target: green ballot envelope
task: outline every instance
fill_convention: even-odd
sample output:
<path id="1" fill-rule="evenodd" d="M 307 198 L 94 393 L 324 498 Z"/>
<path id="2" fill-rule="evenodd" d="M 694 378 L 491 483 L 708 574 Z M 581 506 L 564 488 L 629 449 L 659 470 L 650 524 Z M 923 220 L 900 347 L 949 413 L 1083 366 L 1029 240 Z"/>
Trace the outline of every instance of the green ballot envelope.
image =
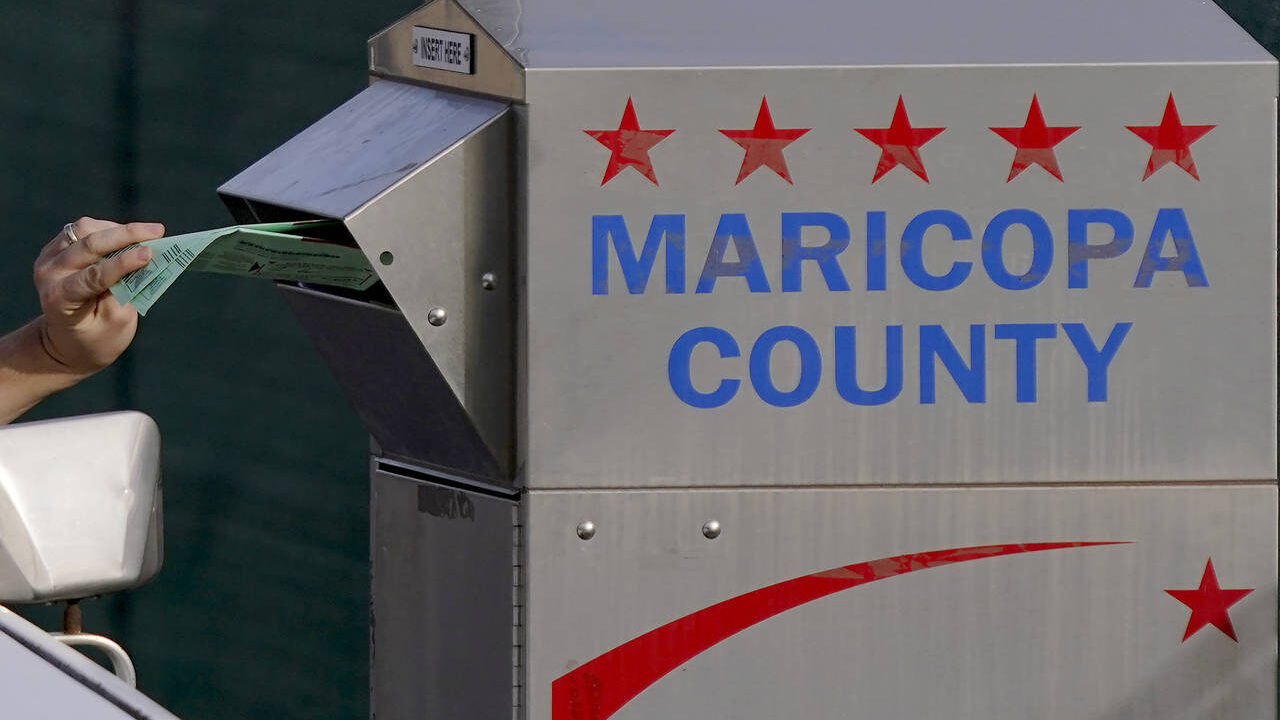
<path id="1" fill-rule="evenodd" d="M 312 233 L 335 227 L 337 223 L 327 220 L 304 221 L 233 226 L 162 238 L 141 243 L 153 249 L 153 259 L 144 267 L 126 276 L 110 288 L 112 294 L 122 304 L 132 304 L 143 316 L 186 269 L 330 285 L 359 290 L 367 289 L 378 279 L 361 250 L 350 246 L 308 236 Z"/>

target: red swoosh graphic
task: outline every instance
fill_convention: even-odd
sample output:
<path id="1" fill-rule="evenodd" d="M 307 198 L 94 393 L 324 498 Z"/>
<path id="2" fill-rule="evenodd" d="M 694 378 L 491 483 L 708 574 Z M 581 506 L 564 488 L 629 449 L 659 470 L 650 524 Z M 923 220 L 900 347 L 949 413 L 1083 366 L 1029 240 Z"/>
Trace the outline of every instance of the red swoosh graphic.
<path id="1" fill-rule="evenodd" d="M 642 691 L 679 666 L 723 640 L 769 618 L 806 603 L 849 588 L 924 569 L 980 559 L 1048 550 L 1122 544 L 1127 541 L 1055 542 L 994 545 L 939 550 L 895 556 L 839 567 L 787 580 L 739 595 L 675 620 L 631 640 L 575 668 L 552 682 L 552 720 L 606 720 Z"/>

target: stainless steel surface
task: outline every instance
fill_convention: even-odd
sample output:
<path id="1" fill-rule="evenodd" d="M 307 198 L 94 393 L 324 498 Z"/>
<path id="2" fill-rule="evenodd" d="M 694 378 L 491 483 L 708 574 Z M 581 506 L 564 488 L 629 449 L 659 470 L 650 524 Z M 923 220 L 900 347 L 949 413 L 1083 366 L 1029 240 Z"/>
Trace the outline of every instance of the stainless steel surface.
<path id="1" fill-rule="evenodd" d="M 787 4 L 664 0 L 642 3 L 609 2 L 586 5 L 573 0 L 475 0 L 433 0 L 374 36 L 369 43 L 370 73 L 518 100 L 526 98 L 522 66 L 533 69 L 590 68 L 927 65 L 1054 64 L 1220 62 L 1270 63 L 1270 57 L 1215 4 L 1196 0 L 1085 0 L 1067 5 L 1044 0 L 1010 4 L 994 0 L 967 0 L 940 5 L 926 0 L 880 3 L 815 0 Z M 470 76 L 413 66 L 411 59 L 412 27 L 433 27 L 476 35 L 476 72 Z M 886 32 L 884 28 L 910 28 L 910 32 Z"/>
<path id="2" fill-rule="evenodd" d="M 851 717 L 968 720 L 1130 720 L 1134 718 L 1249 720 L 1276 717 L 1276 486 L 1268 483 L 1244 485 L 976 488 L 611 491 L 534 491 L 525 495 L 527 720 L 715 717 L 748 720 Z M 577 686 L 578 700 L 595 710 L 552 716 L 552 682 L 662 625 L 737 596 L 813 573 L 808 589 L 849 579 L 882 577 L 770 616 L 683 660 L 610 716 L 602 699 L 697 640 L 743 619 L 738 613 L 713 611 L 694 627 L 637 646 L 650 649 L 639 658 L 618 656 L 613 668 L 597 666 L 588 686 Z M 1220 588 L 1251 590 L 1225 610 L 1238 643 L 1210 623 L 1183 640 L 1192 611 L 1165 591 L 1197 589 L 1210 559 Z M 1122 543 L 998 555 L 945 564 L 949 548 L 1059 541 Z M 713 516 L 730 528 L 751 528 L 710 543 L 688 529 Z M 563 531 L 584 516 L 610 529 L 588 544 Z M 765 592 L 748 612 L 768 615 L 792 596 Z M 823 570 L 913 553 L 897 562 L 822 574 Z"/>
<path id="3" fill-rule="evenodd" d="M 344 219 L 401 182 L 504 112 L 507 103 L 394 82 L 376 82 L 222 185 L 217 192 L 224 197 L 236 197 L 333 219 Z"/>
<path id="4" fill-rule="evenodd" d="M 1276 477 L 1275 65 L 1174 64 L 1155 65 L 985 67 L 530 71 L 528 75 L 528 192 L 527 331 L 526 482 L 532 488 L 752 485 L 1073 482 L 1123 480 L 1269 479 Z M 593 217 L 621 217 L 638 254 L 657 215 L 683 217 L 684 292 L 667 292 L 664 274 L 671 243 L 662 242 L 642 293 L 631 293 L 609 236 L 601 235 L 608 294 L 597 294 L 592 272 Z M 1052 265 L 1037 286 L 1018 291 L 997 286 L 984 267 L 982 234 L 997 214 L 1023 208 L 1042 218 L 1052 236 Z M 754 344 L 774 327 L 795 327 L 813 339 L 820 367 L 810 399 L 792 407 L 770 406 L 758 392 L 749 366 Z M 831 213 L 847 224 L 852 241 L 836 261 L 852 289 L 830 290 L 815 262 L 802 263 L 799 292 L 783 291 L 780 232 L 781 213 Z M 1088 262 L 1088 288 L 1069 288 L 1069 210 L 1114 208 L 1133 224 L 1132 247 L 1118 258 Z M 911 281 L 903 267 L 904 230 L 920 213 L 951 210 L 971 227 L 972 240 L 953 242 L 936 226 L 922 243 L 929 273 L 944 273 L 952 262 L 970 263 L 968 279 L 953 290 L 926 290 Z M 742 277 L 719 277 L 710 292 L 696 292 L 722 215 L 748 222 L 769 292 L 751 292 Z M 1022 125 L 1035 96 L 1049 125 L 1082 128 L 1054 147 L 1063 183 L 1036 165 L 1007 182 L 1015 149 L 989 128 Z M 782 151 L 793 185 L 765 166 L 735 185 L 745 152 L 719 130 L 750 127 L 765 96 L 776 127 L 809 130 Z M 946 333 L 967 365 L 974 325 L 984 340 L 983 398 L 968 399 L 939 361 L 931 361 L 937 397 L 926 399 L 920 360 L 924 326 Z M 698 326 L 721 329 L 735 340 L 739 357 L 723 357 L 711 343 L 699 344 L 689 360 L 693 388 L 708 394 L 722 381 L 738 383 L 735 397 L 719 408 L 692 407 L 676 397 L 670 370 L 675 341 Z M 853 129 L 888 127 L 900 95 L 914 128 L 946 128 L 919 150 L 929 183 L 901 165 L 872 183 L 882 149 Z M 1190 147 L 1200 180 L 1171 162 L 1143 181 L 1152 146 L 1126 128 L 1159 126 L 1171 92 L 1183 124 L 1215 126 Z M 1197 287 L 1180 271 L 1157 272 L 1151 287 L 1134 287 L 1147 247 L 1175 253 L 1166 231 L 1154 233 L 1162 208 L 1185 216 L 1209 284 Z M 647 150 L 658 185 L 627 165 L 605 182 L 612 152 L 585 132 L 619 128 L 630 97 L 641 130 L 676 130 Z M 1124 322 L 1133 323 L 1108 368 L 1106 402 L 1091 401 L 1088 371 L 1062 324 L 1081 322 L 1098 347 Z M 1044 323 L 1056 337 L 1037 343 L 1035 402 L 1022 402 L 1016 343 L 992 335 L 1000 324 Z M 854 405 L 841 397 L 837 373 L 871 391 L 886 383 L 888 326 L 902 327 L 901 391 L 886 405 Z M 780 392 L 797 387 L 802 369 L 795 346 L 784 341 L 765 366 Z M 877 216 L 884 222 L 885 290 L 868 289 L 869 241 Z M 1032 261 L 1026 228 L 1012 229 L 1005 253 L 1010 268 L 1021 273 Z M 834 365 L 835 327 L 857 327 L 856 367 Z M 805 246 L 821 246 L 825 230 L 805 228 Z M 1108 227 L 1093 225 L 1089 244 L 1106 243 Z M 723 264 L 737 261 L 730 243 Z"/>
<path id="5" fill-rule="evenodd" d="M 1091 720 L 1276 717 L 1276 63 L 1211 3 L 1182 0 L 738 3 L 434 0 L 370 40 L 370 72 L 384 79 L 223 187 L 237 218 L 302 212 L 340 218 L 373 263 L 400 312 L 302 287 L 286 292 L 375 437 L 372 475 L 372 706 L 377 716 L 601 720 L 706 716 L 751 720 L 803 717 Z M 417 26 L 474 35 L 475 74 L 414 66 L 409 46 Z"/>
<path id="6" fill-rule="evenodd" d="M 478 433 L 498 465 L 497 480 L 509 483 L 514 473 L 513 388 L 514 288 L 490 293 L 471 280 L 488 271 L 506 275 L 514 273 L 511 194 L 512 132 L 506 104 L 397 82 L 379 81 L 223 185 L 219 191 L 238 217 L 317 215 L 340 219 L 364 253 L 471 421 L 459 426 Z M 428 314 L 436 307 L 448 308 L 448 324 L 432 323 Z"/>
<path id="7" fill-rule="evenodd" d="M 395 310 L 310 289 L 279 285 L 280 290 L 377 446 L 374 452 L 378 455 L 488 483 L 510 485 L 501 459 L 485 444 L 467 414 L 402 314 Z"/>
<path id="8" fill-rule="evenodd" d="M 114 674 L 131 687 L 136 687 L 137 681 L 135 666 L 125 650 L 115 641 L 100 635 L 80 633 L 69 634 L 63 633 L 50 633 L 51 637 L 63 644 L 72 647 L 91 647 L 105 654 L 112 664 Z"/>
<path id="9" fill-rule="evenodd" d="M 1199 0 L 1078 0 L 1069 4 L 1045 0 L 963 0 L 941 3 L 925 0 L 874 2 L 867 0 L 804 0 L 791 3 L 663 0 L 585 3 L 580 0 L 462 0 L 468 8 L 500 8 L 488 14 L 504 29 L 493 34 L 510 49 L 527 50 L 527 68 L 688 67 L 764 66 L 1052 64 L 1270 61 L 1270 57 L 1213 3 Z"/>
<path id="10" fill-rule="evenodd" d="M 507 4 L 496 13 L 486 12 L 479 17 L 497 21 L 490 26 L 493 35 L 466 9 L 453 0 L 432 0 L 373 36 L 369 41 L 369 71 L 372 76 L 387 77 L 451 88 L 518 101 L 524 96 L 523 67 L 510 50 L 501 44 L 501 39 L 510 36 L 499 17 L 509 15 L 505 7 L 518 7 L 518 3 Z M 435 28 L 474 35 L 473 53 L 474 73 L 466 74 L 418 66 L 412 60 L 413 31 L 415 27 Z M 503 6 L 502 2 L 479 3 L 481 10 Z"/>
<path id="11" fill-rule="evenodd" d="M 346 218 L 346 226 L 371 260 L 384 250 L 394 253 L 395 264 L 375 269 L 502 468 L 505 481 L 510 481 L 516 471 L 513 429 L 514 376 L 515 288 L 486 292 L 474 280 L 485 272 L 514 273 L 513 198 L 513 131 L 510 113 L 500 110 L 487 123 L 467 136 L 458 138 L 451 148 Z M 428 314 L 434 306 L 448 309 L 448 323 L 437 327 L 429 323 Z"/>
<path id="12" fill-rule="evenodd" d="M 518 42 L 521 30 L 521 22 L 524 12 L 524 0 L 461 0 L 461 4 L 466 11 L 487 30 L 492 37 L 523 64 L 523 49 Z"/>
<path id="13" fill-rule="evenodd" d="M 513 619 L 513 503 L 509 500 L 374 470 L 371 488 L 371 716 L 386 720 L 426 718 L 510 719 L 512 713 Z"/>

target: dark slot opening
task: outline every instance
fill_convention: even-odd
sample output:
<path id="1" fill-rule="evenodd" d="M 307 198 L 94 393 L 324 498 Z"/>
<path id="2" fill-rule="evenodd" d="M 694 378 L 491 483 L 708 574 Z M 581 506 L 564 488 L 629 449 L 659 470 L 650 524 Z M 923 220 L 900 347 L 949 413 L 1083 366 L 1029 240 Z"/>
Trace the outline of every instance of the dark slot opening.
<path id="1" fill-rule="evenodd" d="M 221 196 L 237 223 L 242 224 L 277 222 L 288 222 L 318 219 L 337 220 L 318 216 L 305 211 L 237 197 Z M 319 284 L 277 281 L 278 285 L 303 288 L 339 297 L 399 310 L 384 284 L 380 281 L 363 291 Z M 352 247 L 359 247 L 342 222 L 335 223 L 307 230 L 307 236 Z"/>

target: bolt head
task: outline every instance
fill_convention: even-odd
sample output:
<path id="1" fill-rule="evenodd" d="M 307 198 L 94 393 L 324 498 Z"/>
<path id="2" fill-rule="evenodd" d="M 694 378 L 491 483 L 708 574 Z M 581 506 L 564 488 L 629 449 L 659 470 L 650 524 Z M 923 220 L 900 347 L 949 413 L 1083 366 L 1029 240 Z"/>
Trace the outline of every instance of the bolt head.
<path id="1" fill-rule="evenodd" d="M 708 539 L 714 539 L 720 536 L 722 529 L 720 522 L 717 520 L 712 519 L 704 523 L 702 527 L 702 534 Z"/>
<path id="2" fill-rule="evenodd" d="M 427 319 L 428 323 L 437 327 L 441 326 L 446 323 L 447 315 L 446 310 L 442 307 L 434 307 L 428 312 Z"/>
<path id="3" fill-rule="evenodd" d="M 596 527 L 594 523 L 588 520 L 579 523 L 576 529 L 576 533 L 579 538 L 585 541 L 593 538 L 596 532 Z"/>
<path id="4" fill-rule="evenodd" d="M 497 282 L 495 273 L 490 272 L 485 272 L 481 278 L 481 285 L 484 290 L 495 290 Z"/>

